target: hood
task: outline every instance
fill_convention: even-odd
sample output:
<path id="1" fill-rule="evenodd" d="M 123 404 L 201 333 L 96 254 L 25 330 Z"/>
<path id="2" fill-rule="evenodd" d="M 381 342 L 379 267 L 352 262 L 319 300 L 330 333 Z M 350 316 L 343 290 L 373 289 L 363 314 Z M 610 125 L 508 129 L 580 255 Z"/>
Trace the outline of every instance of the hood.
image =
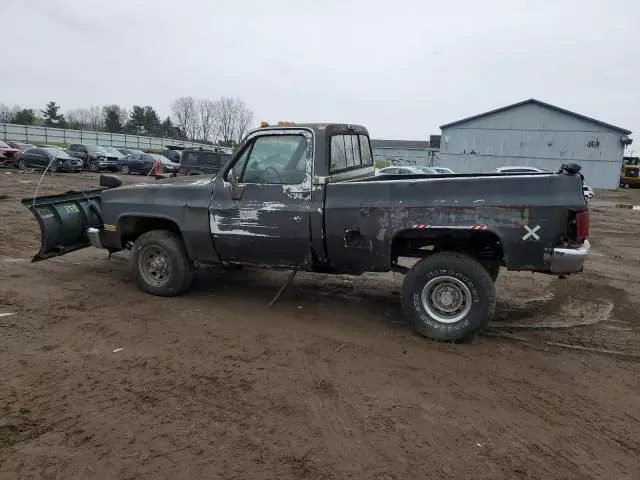
<path id="1" fill-rule="evenodd" d="M 170 178 L 143 183 L 112 188 L 103 191 L 102 195 L 103 201 L 113 201 L 117 202 L 128 201 L 134 204 L 144 203 L 159 204 L 170 202 L 184 203 L 200 198 L 210 198 L 213 187 L 213 181 L 214 176 L 187 176 Z"/>
<path id="2" fill-rule="evenodd" d="M 0 151 L 4 152 L 5 153 L 15 153 L 20 152 L 20 150 L 16 148 L 10 147 L 0 147 Z"/>

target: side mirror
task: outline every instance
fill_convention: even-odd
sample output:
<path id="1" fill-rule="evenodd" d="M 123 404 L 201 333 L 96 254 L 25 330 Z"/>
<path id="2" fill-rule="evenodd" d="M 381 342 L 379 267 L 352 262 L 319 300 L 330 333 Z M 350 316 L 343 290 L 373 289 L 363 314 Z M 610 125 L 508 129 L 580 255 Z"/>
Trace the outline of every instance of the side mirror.
<path id="1" fill-rule="evenodd" d="M 231 196 L 233 200 L 237 200 L 241 199 L 244 189 L 244 185 L 240 185 L 239 183 L 234 169 L 231 169 L 227 175 L 227 179 L 231 187 L 230 188 L 231 192 Z"/>

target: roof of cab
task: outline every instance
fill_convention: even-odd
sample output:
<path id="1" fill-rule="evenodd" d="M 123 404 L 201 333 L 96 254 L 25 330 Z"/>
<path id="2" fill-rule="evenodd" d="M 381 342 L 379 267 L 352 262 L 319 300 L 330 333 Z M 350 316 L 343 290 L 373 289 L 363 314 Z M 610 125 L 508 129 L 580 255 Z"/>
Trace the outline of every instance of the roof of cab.
<path id="1" fill-rule="evenodd" d="M 256 130 L 288 129 L 305 128 L 310 129 L 317 133 L 329 131 L 329 132 L 340 131 L 348 131 L 350 130 L 359 133 L 369 133 L 365 126 L 355 124 L 335 123 L 305 123 L 283 122 L 280 124 L 276 124 L 260 127 Z"/>

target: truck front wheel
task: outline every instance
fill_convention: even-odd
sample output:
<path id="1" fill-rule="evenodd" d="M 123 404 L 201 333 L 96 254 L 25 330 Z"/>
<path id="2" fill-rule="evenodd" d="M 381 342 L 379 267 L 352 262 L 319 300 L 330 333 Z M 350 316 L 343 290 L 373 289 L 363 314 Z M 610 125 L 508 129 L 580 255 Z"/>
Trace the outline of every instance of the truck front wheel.
<path id="1" fill-rule="evenodd" d="M 402 302 L 404 312 L 411 320 L 417 331 L 429 338 L 442 341 L 463 341 L 484 329 L 490 321 L 494 311 L 496 299 L 494 282 L 485 268 L 472 257 L 457 252 L 440 252 L 425 258 L 416 264 L 406 275 L 403 283 Z"/>
<path id="2" fill-rule="evenodd" d="M 182 293 L 191 285 L 194 275 L 193 266 L 188 257 L 181 238 L 173 232 L 165 230 L 154 230 L 142 234 L 135 242 L 132 250 L 131 267 L 137 285 L 142 291 L 159 296 L 174 296 Z"/>

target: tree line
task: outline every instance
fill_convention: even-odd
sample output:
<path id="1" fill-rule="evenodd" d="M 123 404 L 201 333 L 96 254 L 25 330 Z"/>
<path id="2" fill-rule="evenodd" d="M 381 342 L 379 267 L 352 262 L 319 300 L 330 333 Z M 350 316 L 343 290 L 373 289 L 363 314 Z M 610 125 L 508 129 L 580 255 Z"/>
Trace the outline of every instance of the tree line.
<path id="1" fill-rule="evenodd" d="M 17 106 L 11 108 L 0 103 L 0 123 L 9 123 L 25 125 L 39 125 L 60 128 L 153 136 L 231 146 L 237 145 L 252 126 L 254 119 L 254 113 L 243 100 L 225 97 L 218 100 L 204 99 L 196 99 L 190 95 L 173 100 L 170 105 L 172 115 L 162 119 L 152 106 L 135 105 L 129 110 L 116 104 L 73 109 L 63 111 L 55 101 L 49 101 L 41 111 Z"/>

